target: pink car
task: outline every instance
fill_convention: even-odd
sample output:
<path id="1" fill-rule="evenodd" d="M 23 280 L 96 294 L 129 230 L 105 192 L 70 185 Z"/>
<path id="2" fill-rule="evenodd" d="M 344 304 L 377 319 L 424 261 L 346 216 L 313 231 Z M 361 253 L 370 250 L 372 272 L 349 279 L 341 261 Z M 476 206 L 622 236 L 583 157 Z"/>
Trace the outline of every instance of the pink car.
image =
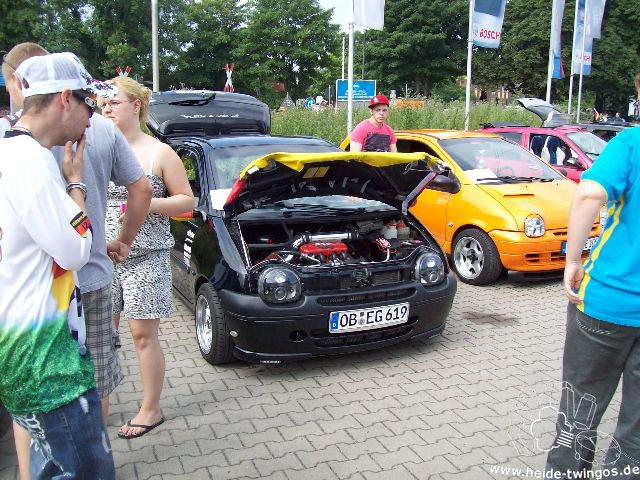
<path id="1" fill-rule="evenodd" d="M 606 145 L 605 141 L 593 133 L 576 125 L 545 126 L 533 127 L 503 122 L 497 122 L 493 124 L 485 124 L 485 128 L 479 130 L 498 134 L 517 143 L 533 152 L 555 167 L 571 180 L 579 182 L 583 171 L 589 168 L 598 157 Z M 555 123 L 549 121 L 549 110 L 542 109 L 543 105 L 531 105 L 523 101 L 536 99 L 519 99 L 519 102 L 542 118 L 547 118 L 544 124 Z M 555 111 L 551 105 L 539 100 L 539 104 L 545 104 Z"/>

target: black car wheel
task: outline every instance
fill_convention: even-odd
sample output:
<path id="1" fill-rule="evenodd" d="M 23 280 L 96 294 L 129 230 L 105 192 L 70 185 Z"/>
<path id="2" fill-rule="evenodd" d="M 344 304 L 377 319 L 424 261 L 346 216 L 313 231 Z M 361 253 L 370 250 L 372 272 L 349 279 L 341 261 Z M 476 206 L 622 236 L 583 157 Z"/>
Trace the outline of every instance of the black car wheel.
<path id="1" fill-rule="evenodd" d="M 211 285 L 207 283 L 201 286 L 197 293 L 195 313 L 196 334 L 201 354 L 206 361 L 213 365 L 227 363 L 233 359 L 233 346 L 227 329 L 223 311 L 217 294 Z"/>
<path id="2" fill-rule="evenodd" d="M 491 283 L 498 279 L 503 269 L 497 249 L 489 236 L 484 232 L 478 229 L 465 229 L 458 234 L 454 240 L 452 252 L 452 259 L 453 267 L 461 280 L 466 283 L 474 285 L 483 285 Z"/>

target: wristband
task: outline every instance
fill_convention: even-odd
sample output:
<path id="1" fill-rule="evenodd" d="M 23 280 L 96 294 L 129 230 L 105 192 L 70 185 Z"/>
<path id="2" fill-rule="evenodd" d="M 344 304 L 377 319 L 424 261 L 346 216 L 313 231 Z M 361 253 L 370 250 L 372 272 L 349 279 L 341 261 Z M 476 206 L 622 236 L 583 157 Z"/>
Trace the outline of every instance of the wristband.
<path id="1" fill-rule="evenodd" d="M 66 192 L 69 193 L 73 189 L 77 189 L 81 190 L 83 194 L 84 200 L 86 200 L 87 196 L 87 189 L 86 184 L 79 182 L 71 182 L 67 184 L 66 188 Z"/>

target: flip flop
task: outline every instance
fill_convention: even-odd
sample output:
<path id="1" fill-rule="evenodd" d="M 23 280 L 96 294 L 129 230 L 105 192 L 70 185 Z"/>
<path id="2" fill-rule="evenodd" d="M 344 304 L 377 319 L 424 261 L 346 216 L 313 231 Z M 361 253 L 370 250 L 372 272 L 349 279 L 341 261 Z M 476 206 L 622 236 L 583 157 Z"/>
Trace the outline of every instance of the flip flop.
<path id="1" fill-rule="evenodd" d="M 160 425 L 166 421 L 162 416 L 159 421 L 154 424 L 150 425 L 134 424 L 129 420 L 126 424 L 127 426 L 135 428 L 139 428 L 143 429 L 141 432 L 132 434 L 127 434 L 120 431 L 118 433 L 118 437 L 126 439 L 130 439 L 140 437 L 144 435 Z"/>

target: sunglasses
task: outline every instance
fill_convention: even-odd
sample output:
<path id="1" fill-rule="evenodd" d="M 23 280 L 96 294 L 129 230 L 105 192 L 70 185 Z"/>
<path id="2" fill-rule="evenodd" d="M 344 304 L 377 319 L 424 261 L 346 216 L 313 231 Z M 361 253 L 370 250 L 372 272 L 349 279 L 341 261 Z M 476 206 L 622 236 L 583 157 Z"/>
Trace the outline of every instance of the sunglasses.
<path id="1" fill-rule="evenodd" d="M 8 52 L 4 50 L 2 50 L 1 52 L 0 50 L 0 54 L 2 54 L 2 63 L 6 63 L 9 67 L 15 71 L 16 69 L 7 59 Z"/>
<path id="2" fill-rule="evenodd" d="M 78 91 L 72 91 L 72 95 L 79 100 L 85 103 L 88 108 L 89 112 L 89 118 L 91 118 L 96 109 L 97 105 L 97 100 L 94 98 L 85 95 Z"/>

